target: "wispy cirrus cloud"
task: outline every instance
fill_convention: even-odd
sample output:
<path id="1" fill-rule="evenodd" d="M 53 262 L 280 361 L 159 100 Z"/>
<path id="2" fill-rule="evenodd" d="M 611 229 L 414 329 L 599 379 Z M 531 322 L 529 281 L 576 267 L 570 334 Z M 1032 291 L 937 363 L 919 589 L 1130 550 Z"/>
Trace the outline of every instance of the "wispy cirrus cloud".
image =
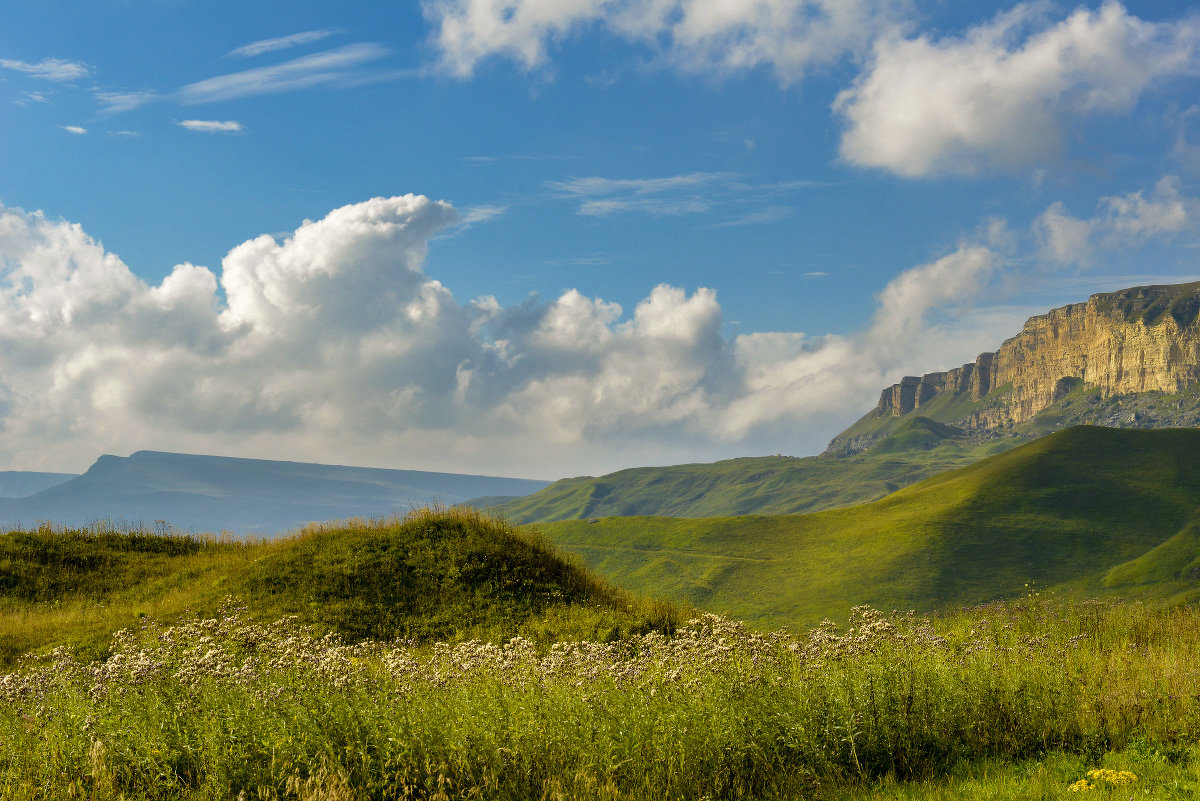
<path id="1" fill-rule="evenodd" d="M 650 178 L 626 178 L 616 179 L 596 176 L 572 178 L 560 181 L 548 182 L 547 186 L 561 197 L 578 202 L 577 213 L 588 216 L 607 216 L 626 213 L 636 213 L 659 217 L 707 213 L 712 209 L 711 196 L 721 192 L 720 186 L 736 179 L 737 174 L 724 172 L 694 172 L 688 174 Z"/>
<path id="2" fill-rule="evenodd" d="M 508 206 L 498 205 L 481 205 L 467 208 L 464 212 L 461 219 L 461 226 L 468 226 L 487 222 L 495 219 L 503 215 L 507 210 Z"/>
<path id="3" fill-rule="evenodd" d="M 253 57 L 266 53 L 294 47 L 319 41 L 341 32 L 339 29 L 322 29 L 301 32 L 285 36 L 255 41 L 237 48 L 228 53 L 226 57 L 235 57 L 246 58 Z"/>
<path id="4" fill-rule="evenodd" d="M 714 213 L 728 216 L 712 225 L 722 227 L 768 224 L 781 221 L 792 215 L 793 209 L 778 202 L 780 197 L 791 193 L 829 186 L 824 182 L 805 180 L 760 183 L 748 180 L 738 173 L 699 171 L 680 175 L 648 178 L 611 178 L 596 176 L 580 177 L 548 182 L 547 187 L 556 197 L 578 203 L 577 213 L 601 218 L 620 214 L 638 214 L 656 217 L 672 217 Z"/>
<path id="5" fill-rule="evenodd" d="M 380 75 L 367 69 L 367 65 L 382 60 L 393 52 L 380 45 L 369 43 L 358 43 L 301 57 L 277 64 L 214 77 L 184 86 L 174 95 L 184 104 L 201 104 L 304 89 L 325 85 L 352 85 L 380 79 Z M 402 74 L 389 72 L 384 77 Z"/>
<path id="6" fill-rule="evenodd" d="M 244 131 L 244 127 L 240 122 L 234 121 L 202 120 L 182 120 L 176 124 L 188 130 L 207 133 L 235 133 Z"/>
<path id="7" fill-rule="evenodd" d="M 61 126 L 62 130 L 77 135 L 82 135 L 87 133 L 87 129 L 83 127 L 74 125 L 67 125 L 65 126 Z"/>
<path id="8" fill-rule="evenodd" d="M 35 63 L 12 59 L 0 59 L 0 68 L 21 72 L 36 78 L 60 82 L 67 82 L 77 80 L 89 76 L 93 70 L 91 66 L 83 62 L 54 58 L 47 58 Z"/>
<path id="9" fill-rule="evenodd" d="M 750 211 L 737 217 L 712 224 L 712 228 L 725 228 L 758 225 L 765 225 L 780 222 L 793 216 L 795 212 L 795 208 L 788 206 L 768 206 L 763 208 Z"/>
<path id="10" fill-rule="evenodd" d="M 548 183 L 551 188 L 569 195 L 582 196 L 617 195 L 621 194 L 644 195 L 659 194 L 670 191 L 704 186 L 737 178 L 737 174 L 729 172 L 694 172 L 688 174 L 655 178 L 615 179 L 597 176 L 573 178 Z"/>
<path id="11" fill-rule="evenodd" d="M 163 95 L 156 92 L 147 90 L 135 91 L 114 91 L 97 89 L 92 92 L 101 107 L 101 112 L 112 114 L 130 111 L 152 102 L 163 99 Z"/>

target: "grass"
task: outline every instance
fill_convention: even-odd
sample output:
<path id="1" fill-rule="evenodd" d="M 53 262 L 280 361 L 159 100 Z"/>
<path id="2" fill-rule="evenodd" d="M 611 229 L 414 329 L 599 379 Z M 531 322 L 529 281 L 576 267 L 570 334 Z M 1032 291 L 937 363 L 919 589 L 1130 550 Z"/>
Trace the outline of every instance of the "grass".
<path id="1" fill-rule="evenodd" d="M 656 597 L 688 603 L 765 626 L 809 626 L 858 604 L 931 610 L 1023 594 L 1029 584 L 1073 598 L 1116 595 L 1184 601 L 1200 595 L 1196 567 L 1200 546 L 1190 522 L 1200 503 L 1200 430 L 1121 430 L 1077 426 L 954 471 L 939 474 L 872 503 L 805 515 L 696 518 L 620 517 L 538 524 L 539 531 L 562 547 L 579 553 L 595 570 L 617 584 Z"/>
<path id="2" fill-rule="evenodd" d="M 107 655 L 112 633 L 147 618 L 169 620 L 214 614 L 228 596 L 238 596 L 253 619 L 270 621 L 288 615 L 349 640 L 407 638 L 422 640 L 505 639 L 520 634 L 544 642 L 565 636 L 613 639 L 635 631 L 670 628 L 679 612 L 670 606 L 637 598 L 606 584 L 546 541 L 468 509 L 417 510 L 403 518 L 316 525 L 277 540 L 239 541 L 97 528 L 61 531 L 49 527 L 0 534 L 0 666 L 11 665 L 20 654 L 68 644 L 90 658 Z"/>
<path id="3" fill-rule="evenodd" d="M 1030 597 L 933 618 L 856 608 L 844 629 L 829 623 L 801 636 L 757 632 L 714 616 L 701 616 L 667 637 L 653 632 L 608 643 L 570 642 L 539 646 L 521 638 L 502 644 L 340 643 L 288 621 L 256 625 L 235 609 L 168 627 L 148 622 L 116 637 L 109 660 L 95 664 L 61 649 L 0 678 L 0 798 L 278 799 L 423 798 L 549 799 L 950 798 L 1070 798 L 1070 786 L 1100 768 L 1137 774 L 1119 796 L 1096 781 L 1095 797 L 1184 798 L 1196 790 L 1200 735 L 1200 609 L 1096 602 L 1063 606 Z"/>

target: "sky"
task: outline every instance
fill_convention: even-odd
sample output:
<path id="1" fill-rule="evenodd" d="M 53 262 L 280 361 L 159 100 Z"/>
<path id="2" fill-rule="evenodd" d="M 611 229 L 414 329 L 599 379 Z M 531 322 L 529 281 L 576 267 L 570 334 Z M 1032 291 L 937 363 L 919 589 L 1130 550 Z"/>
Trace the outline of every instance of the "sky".
<path id="1" fill-rule="evenodd" d="M 952 368 L 997 347 L 1031 315 L 1117 287 L 1200 279 L 1200 15 L 1186 2 L 1001 3 L 958 0 L 489 0 L 361 1 L 7 0 L 0 6 L 0 468 L 81 472 L 99 455 L 145 449 L 544 478 L 752 455 L 816 453 L 902 376 Z"/>

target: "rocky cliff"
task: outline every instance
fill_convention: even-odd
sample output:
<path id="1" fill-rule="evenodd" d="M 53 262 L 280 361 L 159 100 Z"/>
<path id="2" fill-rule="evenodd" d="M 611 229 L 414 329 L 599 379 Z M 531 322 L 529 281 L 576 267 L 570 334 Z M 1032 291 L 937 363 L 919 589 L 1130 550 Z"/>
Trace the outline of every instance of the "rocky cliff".
<path id="1" fill-rule="evenodd" d="M 861 445 L 879 437 L 881 418 L 899 417 L 930 408 L 943 412 L 932 416 L 969 430 L 1001 429 L 1030 420 L 1081 385 L 1097 389 L 1101 397 L 1151 392 L 1176 393 L 1200 382 L 1200 282 L 1187 284 L 1138 287 L 1091 296 L 1085 303 L 1072 304 L 1029 319 L 1020 333 L 1004 342 L 996 352 L 981 354 L 974 362 L 943 372 L 907 377 L 883 391 L 877 407 L 831 444 L 831 449 L 854 438 Z"/>

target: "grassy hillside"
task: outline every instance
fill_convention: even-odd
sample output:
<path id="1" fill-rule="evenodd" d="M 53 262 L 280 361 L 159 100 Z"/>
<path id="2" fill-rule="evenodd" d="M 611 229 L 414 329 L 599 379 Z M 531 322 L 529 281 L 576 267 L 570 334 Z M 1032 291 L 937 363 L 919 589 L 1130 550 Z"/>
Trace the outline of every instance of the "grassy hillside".
<path id="1" fill-rule="evenodd" d="M 1001 433 L 969 433 L 950 425 L 966 414 L 996 401 L 993 396 L 973 404 L 957 396 L 939 396 L 921 407 L 920 414 L 863 418 L 836 438 L 828 453 L 815 457 L 761 457 L 736 459 L 712 463 L 628 469 L 600 477 L 581 477 L 561 480 L 538 492 L 515 499 L 479 499 L 474 503 L 518 524 L 615 516 L 705 517 L 756 514 L 803 514 L 868 502 L 942 472 L 960 468 L 1038 438 L 1079 424 L 1140 429 L 1200 427 L 1200 384 L 1176 394 L 1155 392 L 1103 397 L 1100 390 L 1081 383 L 1036 417 Z M 1003 386 L 993 394 L 1009 391 Z"/>
<path id="2" fill-rule="evenodd" d="M 468 510 L 435 511 L 419 510 L 400 520 L 322 525 L 280 540 L 249 542 L 205 540 L 201 538 L 98 530 L 55 531 L 47 528 L 0 534 L 0 665 L 9 664 L 22 653 L 69 643 L 95 656 L 104 652 L 114 630 L 137 626 L 142 619 L 175 620 L 182 616 L 212 615 L 231 597 L 254 619 L 273 620 L 288 614 L 349 640 L 405 638 L 454 641 L 470 637 L 504 639 L 520 633 L 542 641 L 572 636 L 610 639 L 629 632 L 672 626 L 674 608 L 636 600 L 608 585 L 545 542 Z"/>
<path id="3" fill-rule="evenodd" d="M 774 456 L 741 458 L 711 463 L 628 469 L 597 478 L 587 477 L 563 479 L 536 493 L 490 507 L 493 512 L 519 524 L 598 517 L 650 515 L 696 517 L 760 514 L 798 514 L 870 501 L 932 475 L 969 464 L 1018 444 L 1019 440 L 996 439 L 981 443 L 967 440 L 953 430 L 921 418 L 910 418 L 889 445 L 847 458 Z"/>
<path id="4" fill-rule="evenodd" d="M 977 603 L 1024 593 L 1029 585 L 1075 597 L 1114 595 L 1200 599 L 1195 559 L 1200 556 L 1195 531 L 1188 526 L 1200 504 L 1200 430 L 1121 430 L 1079 426 L 916 484 L 868 504 L 804 515 L 696 518 L 622 517 L 540 524 L 539 529 L 560 546 L 576 552 L 608 579 L 639 592 L 690 603 L 765 625 L 808 626 L 858 604 L 926 610 Z"/>

